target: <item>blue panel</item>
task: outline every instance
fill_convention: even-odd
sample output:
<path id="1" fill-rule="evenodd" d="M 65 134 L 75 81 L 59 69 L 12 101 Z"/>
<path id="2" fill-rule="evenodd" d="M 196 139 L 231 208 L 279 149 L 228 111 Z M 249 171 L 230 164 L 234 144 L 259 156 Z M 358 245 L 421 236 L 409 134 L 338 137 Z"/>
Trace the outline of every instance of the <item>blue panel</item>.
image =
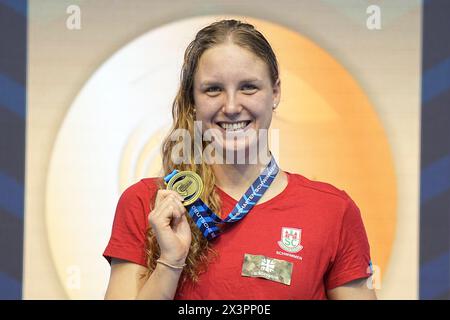
<path id="1" fill-rule="evenodd" d="M 21 286 L 22 286 L 21 282 L 1 272 L 0 273 L 0 299 L 21 299 L 21 293 L 22 289 Z"/>
<path id="2" fill-rule="evenodd" d="M 0 0 L 0 5 L 6 6 L 10 8 L 16 12 L 24 16 L 28 15 L 27 14 L 27 1 L 25 0 Z"/>
<path id="3" fill-rule="evenodd" d="M 15 113 L 22 118 L 25 118 L 25 90 L 23 86 L 15 81 L 4 74 L 0 73 L 0 106 L 9 110 Z"/>
<path id="4" fill-rule="evenodd" d="M 15 180 L 0 171 L 0 208 L 20 218 L 24 217 L 23 216 L 24 208 L 24 194 L 23 185 L 18 184 Z"/>
<path id="5" fill-rule="evenodd" d="M 421 299 L 431 299 L 442 296 L 442 295 L 447 293 L 450 289 L 450 275 L 448 271 L 450 268 L 450 252 L 446 252 L 440 256 L 426 263 L 421 266 L 420 282 L 424 284 L 421 288 Z"/>
<path id="6" fill-rule="evenodd" d="M 24 205 L 25 157 L 26 102 L 27 30 L 27 0 L 0 0 L 0 37 L 1 41 L 0 60 L 0 258 L 0 299 L 22 299 L 23 248 Z"/>
<path id="7" fill-rule="evenodd" d="M 448 41 L 448 30 L 450 30 L 450 20 L 448 16 L 450 9 L 450 1 L 433 0 L 424 2 L 423 10 L 422 71 L 422 104 L 421 141 L 421 198 L 420 225 L 420 270 L 419 293 L 421 299 L 450 299 L 450 259 L 449 255 L 450 247 L 449 231 L 450 211 L 449 191 L 450 187 L 450 90 L 450 41 Z"/>
<path id="8" fill-rule="evenodd" d="M 450 89 L 450 76 L 449 78 L 450 70 L 450 58 L 448 58 L 428 70 L 423 74 L 422 85 L 423 90 L 422 101 L 424 103 L 426 103 L 435 97 L 449 89 Z"/>
<path id="9" fill-rule="evenodd" d="M 434 162 L 422 169 L 421 178 L 421 204 L 440 194 L 445 192 L 450 189 L 450 154 Z"/>

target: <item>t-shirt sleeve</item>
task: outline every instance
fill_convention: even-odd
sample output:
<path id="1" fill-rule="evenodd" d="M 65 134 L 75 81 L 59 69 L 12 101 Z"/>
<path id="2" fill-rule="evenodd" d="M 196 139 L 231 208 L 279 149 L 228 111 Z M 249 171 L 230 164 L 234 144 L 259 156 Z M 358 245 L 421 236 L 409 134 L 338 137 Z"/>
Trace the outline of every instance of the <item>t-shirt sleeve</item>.
<path id="1" fill-rule="evenodd" d="M 129 261 L 146 267 L 146 234 L 148 226 L 148 213 L 150 209 L 150 193 L 151 191 L 142 180 L 124 191 L 119 200 L 116 209 L 110 240 L 103 254 L 110 264 L 112 258 L 116 258 Z"/>
<path id="2" fill-rule="evenodd" d="M 348 203 L 343 216 L 338 245 L 334 260 L 331 264 L 329 271 L 325 280 L 326 289 L 329 290 L 343 285 L 354 280 L 368 277 L 372 274 L 369 243 L 360 212 L 354 201 L 348 198 Z"/>

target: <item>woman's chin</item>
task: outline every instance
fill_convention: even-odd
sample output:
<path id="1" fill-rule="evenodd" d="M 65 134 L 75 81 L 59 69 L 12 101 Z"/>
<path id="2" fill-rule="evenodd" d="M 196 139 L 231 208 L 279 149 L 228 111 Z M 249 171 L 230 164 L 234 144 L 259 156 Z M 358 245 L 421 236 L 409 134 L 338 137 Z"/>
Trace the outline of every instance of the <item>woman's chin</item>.
<path id="1" fill-rule="evenodd" d="M 223 149 L 224 151 L 224 163 L 231 164 L 243 164 L 254 163 L 254 161 L 250 161 L 249 156 L 253 158 L 258 155 L 257 144 L 255 143 L 249 143 L 248 141 L 242 142 L 237 141 L 236 143 L 230 142 L 232 143 L 225 144 Z"/>

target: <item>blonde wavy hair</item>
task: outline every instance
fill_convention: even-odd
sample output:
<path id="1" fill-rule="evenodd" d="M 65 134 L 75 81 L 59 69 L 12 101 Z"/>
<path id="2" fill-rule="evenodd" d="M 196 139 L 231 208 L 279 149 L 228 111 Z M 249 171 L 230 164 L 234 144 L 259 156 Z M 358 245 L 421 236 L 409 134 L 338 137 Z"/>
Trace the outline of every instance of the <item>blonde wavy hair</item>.
<path id="1" fill-rule="evenodd" d="M 229 41 L 253 53 L 265 62 L 268 67 L 272 83 L 274 86 L 279 76 L 277 59 L 269 43 L 261 33 L 255 29 L 253 25 L 235 20 L 222 20 L 213 23 L 199 31 L 194 39 L 188 46 L 184 55 L 184 61 L 181 72 L 180 87 L 172 105 L 173 125 L 162 145 L 163 171 L 165 176 L 175 169 L 182 171 L 187 170 L 193 171 L 200 175 L 204 184 L 204 188 L 201 198 L 214 212 L 219 213 L 221 209 L 220 199 L 215 189 L 215 176 L 211 167 L 202 161 L 199 165 L 194 162 L 195 149 L 202 155 L 206 144 L 198 145 L 192 142 L 190 153 L 191 158 L 189 163 L 174 164 L 171 157 L 172 150 L 178 142 L 171 139 L 176 129 L 187 129 L 191 137 L 194 137 L 195 104 L 193 92 L 194 77 L 200 58 L 206 50 L 215 46 Z M 188 214 L 188 219 L 192 234 L 192 240 L 186 261 L 186 265 L 181 276 L 181 283 L 187 280 L 197 282 L 201 273 L 206 270 L 208 263 L 216 254 L 209 242 L 204 237 Z M 156 237 L 149 226 L 147 233 L 147 262 L 148 268 L 147 277 L 151 274 L 156 267 L 156 261 L 160 255 L 160 251 Z M 161 179 L 159 189 L 166 189 Z"/>

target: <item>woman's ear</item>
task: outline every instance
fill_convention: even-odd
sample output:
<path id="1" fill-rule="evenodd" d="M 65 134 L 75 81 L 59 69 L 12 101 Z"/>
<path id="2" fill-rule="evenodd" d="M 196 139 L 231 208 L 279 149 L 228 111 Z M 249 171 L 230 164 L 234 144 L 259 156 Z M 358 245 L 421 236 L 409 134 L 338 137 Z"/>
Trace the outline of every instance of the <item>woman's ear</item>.
<path id="1" fill-rule="evenodd" d="M 281 84 L 279 77 L 273 86 L 273 96 L 274 100 L 273 101 L 273 109 L 275 110 L 277 107 L 280 101 L 281 95 L 281 88 L 280 84 Z"/>

